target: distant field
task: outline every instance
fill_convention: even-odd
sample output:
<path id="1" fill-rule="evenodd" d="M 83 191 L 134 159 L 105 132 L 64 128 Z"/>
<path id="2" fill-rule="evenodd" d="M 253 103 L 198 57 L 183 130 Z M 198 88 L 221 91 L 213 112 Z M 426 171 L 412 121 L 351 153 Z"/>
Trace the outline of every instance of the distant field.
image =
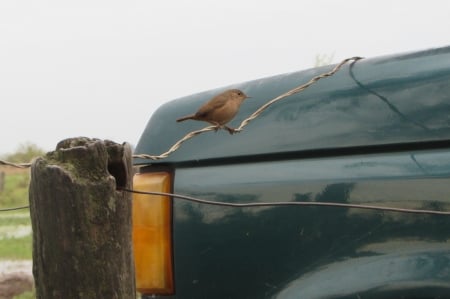
<path id="1" fill-rule="evenodd" d="M 28 205 L 28 189 L 30 177 L 28 169 L 18 169 L 10 167 L 0 167 L 0 173 L 4 173 L 4 181 L 3 186 L 0 186 L 0 208 L 12 207 L 19 206 Z"/>
<path id="2" fill-rule="evenodd" d="M 0 260 L 32 259 L 31 253 L 32 247 L 31 224 L 28 208 L 16 211 L 0 212 Z M 3 189 L 0 185 L 0 208 L 7 208 L 28 205 L 29 170 L 19 169 L 8 167 L 0 167 L 0 173 L 4 172 L 4 178 Z"/>
<path id="3" fill-rule="evenodd" d="M 3 212 L 0 215 L 0 260 L 32 259 L 32 246 L 31 225 L 28 211 L 17 213 Z"/>

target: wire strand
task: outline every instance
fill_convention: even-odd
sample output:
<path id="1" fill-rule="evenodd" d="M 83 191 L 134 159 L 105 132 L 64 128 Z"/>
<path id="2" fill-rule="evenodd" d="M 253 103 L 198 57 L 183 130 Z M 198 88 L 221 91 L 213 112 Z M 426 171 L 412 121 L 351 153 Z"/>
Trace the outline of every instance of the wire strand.
<path id="1" fill-rule="evenodd" d="M 295 94 L 301 92 L 321 79 L 328 77 L 333 75 L 341 69 L 343 65 L 344 65 L 350 61 L 356 61 L 362 59 L 362 57 L 355 56 L 350 58 L 345 59 L 338 64 L 330 71 L 316 76 L 311 79 L 306 83 L 296 87 L 283 94 L 280 95 L 264 104 L 248 117 L 242 121 L 238 128 L 235 129 L 234 132 L 241 132 L 248 123 L 256 118 L 265 111 L 268 107 L 277 102 L 287 97 Z M 179 149 L 182 143 L 204 132 L 213 131 L 217 130 L 217 126 L 209 126 L 202 129 L 196 131 L 192 131 L 179 140 L 167 151 L 160 155 L 138 154 L 131 156 L 134 158 L 149 159 L 154 160 L 158 160 L 166 158 L 172 153 Z"/>
<path id="2" fill-rule="evenodd" d="M 160 192 L 142 191 L 125 188 L 120 188 L 119 191 L 121 191 L 138 194 L 149 195 L 167 196 L 201 204 L 238 208 L 242 208 L 287 206 L 316 206 L 327 207 L 346 208 L 359 209 L 374 210 L 386 212 L 408 213 L 413 214 L 445 215 L 450 215 L 450 211 L 442 211 L 418 209 L 396 208 L 392 207 L 368 205 L 339 203 L 323 202 L 299 202 L 295 201 L 287 202 L 266 202 L 244 203 L 233 203 L 207 200 L 185 195 L 173 193 Z M 0 209 L 0 212 L 3 212 L 29 208 L 28 204 L 27 206 L 21 206 L 17 207 Z"/>
<path id="3" fill-rule="evenodd" d="M 4 208 L 0 209 L 0 212 L 12 211 L 16 210 L 25 209 L 29 208 L 28 204 L 27 206 L 23 206 L 8 208 Z"/>
<path id="4" fill-rule="evenodd" d="M 275 103 L 289 96 L 293 95 L 302 91 L 306 89 L 321 79 L 334 75 L 338 71 L 342 68 L 342 66 L 351 61 L 355 62 L 363 58 L 356 56 L 349 58 L 345 59 L 334 67 L 331 71 L 316 76 L 311 79 L 306 83 L 294 88 L 283 94 L 271 100 L 262 106 L 258 109 L 251 115 L 247 118 L 242 121 L 239 127 L 234 130 L 239 133 L 249 122 L 256 118 L 270 106 Z"/>
<path id="5" fill-rule="evenodd" d="M 0 165 L 9 166 L 17 168 L 23 168 L 23 169 L 31 167 L 31 163 L 15 163 L 2 160 L 0 160 Z"/>
<path id="6" fill-rule="evenodd" d="M 342 66 L 351 61 L 355 62 L 363 58 L 356 56 L 355 57 L 347 58 L 342 61 L 338 64 L 330 71 L 321 74 L 312 78 L 306 83 L 296 87 L 277 97 L 269 101 L 263 105 L 252 114 L 241 122 L 238 128 L 235 129 L 234 132 L 241 132 L 245 126 L 246 126 L 253 120 L 266 110 L 271 105 L 285 98 L 297 93 L 301 92 L 321 79 L 331 76 L 340 70 Z M 202 129 L 190 132 L 183 137 L 174 144 L 165 152 L 159 155 L 141 154 L 132 155 L 132 158 L 148 159 L 153 160 L 160 160 L 166 158 L 171 154 L 180 148 L 181 145 L 188 140 L 196 136 L 205 132 L 218 130 L 217 126 L 209 126 Z M 20 168 L 29 168 L 32 163 L 14 163 L 2 160 L 0 160 L 0 165 L 5 165 Z"/>
<path id="7" fill-rule="evenodd" d="M 368 205 L 339 203 L 323 202 L 300 202 L 296 201 L 288 202 L 266 202 L 244 203 L 233 203 L 217 201 L 212 201 L 189 196 L 174 193 L 156 192 L 142 191 L 124 188 L 118 190 L 137 194 L 152 195 L 167 196 L 184 200 L 197 203 L 211 205 L 230 207 L 241 208 L 263 207 L 272 206 L 316 206 L 329 207 L 344 208 L 361 209 L 394 212 L 403 213 L 420 214 L 443 215 L 450 215 L 450 211 L 442 211 L 430 210 L 416 209 L 396 208 L 392 207 Z"/>

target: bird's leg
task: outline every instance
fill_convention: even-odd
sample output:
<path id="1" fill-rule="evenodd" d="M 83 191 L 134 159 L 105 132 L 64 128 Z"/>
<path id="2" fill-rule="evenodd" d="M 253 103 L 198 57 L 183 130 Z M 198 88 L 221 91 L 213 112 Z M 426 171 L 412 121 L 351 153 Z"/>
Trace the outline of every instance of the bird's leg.
<path id="1" fill-rule="evenodd" d="M 220 129 L 225 129 L 231 134 L 235 134 L 233 133 L 239 132 L 235 129 L 225 125 L 221 125 L 221 124 L 217 122 L 211 122 L 213 121 L 209 122 L 215 126 L 214 131 L 216 132 Z"/>
<path id="2" fill-rule="evenodd" d="M 231 135 L 239 131 L 236 130 L 236 129 L 229 127 L 225 125 L 223 126 L 227 131 L 228 129 L 228 131 Z"/>
<path id="3" fill-rule="evenodd" d="M 217 122 L 210 121 L 211 124 L 215 126 L 214 131 L 216 132 L 223 127 L 221 126 L 223 125 L 221 125 Z"/>

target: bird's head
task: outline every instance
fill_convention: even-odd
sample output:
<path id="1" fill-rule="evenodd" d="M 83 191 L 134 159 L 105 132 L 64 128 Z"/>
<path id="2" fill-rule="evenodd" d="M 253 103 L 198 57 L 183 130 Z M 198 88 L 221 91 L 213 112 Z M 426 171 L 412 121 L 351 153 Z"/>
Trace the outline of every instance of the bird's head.
<path id="1" fill-rule="evenodd" d="M 251 97 L 248 96 L 242 91 L 238 89 L 232 89 L 227 92 L 229 92 L 232 99 L 237 100 L 241 102 L 242 102 L 246 99 Z"/>

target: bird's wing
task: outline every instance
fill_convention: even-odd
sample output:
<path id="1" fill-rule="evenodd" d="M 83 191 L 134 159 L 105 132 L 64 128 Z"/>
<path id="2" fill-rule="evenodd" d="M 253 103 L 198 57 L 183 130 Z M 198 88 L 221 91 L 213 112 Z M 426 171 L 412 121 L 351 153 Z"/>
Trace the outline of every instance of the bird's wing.
<path id="1" fill-rule="evenodd" d="M 222 97 L 218 96 L 220 97 L 216 97 L 206 103 L 201 107 L 199 109 L 196 114 L 196 116 L 205 116 L 214 111 L 221 108 L 222 107 L 226 104 L 228 99 L 226 97 Z"/>

